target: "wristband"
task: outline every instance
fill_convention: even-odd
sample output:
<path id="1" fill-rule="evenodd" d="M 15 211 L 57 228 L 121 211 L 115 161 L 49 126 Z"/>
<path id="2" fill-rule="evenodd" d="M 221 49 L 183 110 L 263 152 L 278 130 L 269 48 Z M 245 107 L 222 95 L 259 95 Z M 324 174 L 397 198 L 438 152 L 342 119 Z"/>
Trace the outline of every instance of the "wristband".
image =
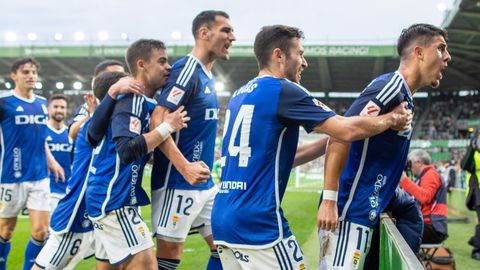
<path id="1" fill-rule="evenodd" d="M 332 190 L 324 190 L 323 193 L 323 199 L 326 200 L 337 201 L 338 193 L 338 191 Z"/>
<path id="2" fill-rule="evenodd" d="M 174 132 L 174 131 L 170 124 L 166 122 L 162 122 L 159 126 L 154 129 L 160 134 L 160 135 L 164 140 L 168 138 L 170 135 L 170 134 Z"/>

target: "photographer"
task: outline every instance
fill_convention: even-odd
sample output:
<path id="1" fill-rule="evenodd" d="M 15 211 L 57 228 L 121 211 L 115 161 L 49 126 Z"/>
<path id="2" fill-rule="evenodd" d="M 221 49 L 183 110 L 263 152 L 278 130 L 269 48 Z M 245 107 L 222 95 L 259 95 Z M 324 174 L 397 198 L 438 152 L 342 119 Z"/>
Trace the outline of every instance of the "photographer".
<path id="1" fill-rule="evenodd" d="M 404 171 L 400 185 L 406 192 L 413 196 L 420 206 L 424 220 L 424 230 L 422 239 L 422 243 L 427 243 L 431 244 L 443 242 L 448 236 L 447 221 L 446 187 L 442 182 L 442 180 L 432 163 L 432 159 L 426 151 L 417 149 L 409 153 L 408 162 L 411 163 L 411 171 L 416 180 L 412 181 Z"/>
<path id="2" fill-rule="evenodd" d="M 469 210 L 476 211 L 478 220 L 475 230 L 475 234 L 470 239 L 468 243 L 473 246 L 471 257 L 476 260 L 480 260 L 480 193 L 478 180 L 480 176 L 480 152 L 479 137 L 478 130 L 470 143 L 470 145 L 466 154 L 462 161 L 462 169 L 470 173 L 470 177 L 468 180 L 468 187 L 467 192 L 466 205 Z"/>

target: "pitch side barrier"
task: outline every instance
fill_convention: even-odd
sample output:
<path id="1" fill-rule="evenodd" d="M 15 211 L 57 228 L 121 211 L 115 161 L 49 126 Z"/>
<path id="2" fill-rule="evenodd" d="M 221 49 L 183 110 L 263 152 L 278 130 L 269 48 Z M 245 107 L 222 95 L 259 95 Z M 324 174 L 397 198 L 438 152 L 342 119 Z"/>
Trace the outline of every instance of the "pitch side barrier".
<path id="1" fill-rule="evenodd" d="M 386 214 L 382 214 L 380 221 L 380 252 L 379 256 L 380 262 L 380 270 L 424 270 L 424 268 L 406 242 L 398 230 L 390 217 Z"/>

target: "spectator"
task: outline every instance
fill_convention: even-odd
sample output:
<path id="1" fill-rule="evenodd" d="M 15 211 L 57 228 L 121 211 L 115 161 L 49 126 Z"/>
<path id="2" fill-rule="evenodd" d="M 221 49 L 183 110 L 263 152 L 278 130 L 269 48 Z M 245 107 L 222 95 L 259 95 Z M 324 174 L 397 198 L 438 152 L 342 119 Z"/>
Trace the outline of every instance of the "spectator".
<path id="1" fill-rule="evenodd" d="M 408 157 L 412 164 L 411 169 L 413 175 L 415 179 L 413 182 L 404 172 L 400 185 L 405 191 L 414 197 L 419 204 L 424 218 L 424 231 L 422 239 L 422 243 L 441 243 L 448 237 L 447 222 L 446 187 L 442 182 L 440 175 L 432 164 L 432 160 L 428 152 L 418 149 L 411 152 Z"/>

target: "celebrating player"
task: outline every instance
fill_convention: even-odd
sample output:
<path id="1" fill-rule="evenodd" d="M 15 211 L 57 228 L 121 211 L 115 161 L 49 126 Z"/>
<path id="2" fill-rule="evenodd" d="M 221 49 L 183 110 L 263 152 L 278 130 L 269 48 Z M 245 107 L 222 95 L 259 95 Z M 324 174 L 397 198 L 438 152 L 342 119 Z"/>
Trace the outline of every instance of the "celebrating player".
<path id="1" fill-rule="evenodd" d="M 223 267 L 227 269 L 306 269 L 306 261 L 298 244 L 291 232 L 280 205 L 284 194 L 296 151 L 300 125 L 307 131 L 324 132 L 345 141 L 351 141 L 377 134 L 391 127 L 402 128 L 410 124 L 411 115 L 402 105 L 398 106 L 395 112 L 377 117 L 355 117 L 347 118 L 338 116 L 298 84 L 303 70 L 308 66 L 303 54 L 304 50 L 301 41 L 303 34 L 298 28 L 280 25 L 263 27 L 255 38 L 254 49 L 260 71 L 257 77 L 253 79 L 234 93 L 227 107 L 222 150 L 223 167 L 221 188 L 215 199 L 212 214 L 212 223 L 213 235 L 218 248 Z"/>
<path id="2" fill-rule="evenodd" d="M 10 248 L 10 240 L 16 225 L 18 211 L 27 207 L 30 219 L 32 236 L 27 245 L 25 252 L 25 259 L 23 269 L 30 269 L 36 256 L 40 251 L 48 232 L 50 204 L 50 191 L 47 164 L 57 181 L 65 181 L 63 169 L 55 160 L 46 144 L 47 130 L 47 101 L 42 97 L 38 96 L 32 93 L 38 78 L 39 64 L 34 58 L 22 58 L 16 60 L 11 66 L 11 77 L 15 84 L 15 89 L 0 96 L 0 136 L 2 143 L 0 150 L 1 159 L 0 170 L 0 269 L 5 269 Z"/>
<path id="3" fill-rule="evenodd" d="M 199 13 L 193 21 L 192 30 L 195 40 L 195 46 L 191 53 L 177 61 L 173 66 L 171 75 L 160 94 L 152 121 L 156 121 L 156 115 L 163 115 L 165 111 L 176 110 L 179 106 L 184 105 L 192 119 L 187 128 L 175 134 L 174 139 L 170 139 L 160 146 L 162 152 L 155 150 L 154 165 L 152 175 L 152 225 L 157 237 L 157 257 L 159 269 L 175 269 L 179 265 L 185 241 L 188 233 L 191 228 L 197 229 L 206 241 L 211 251 L 211 254 L 207 269 L 222 269 L 211 234 L 210 215 L 214 197 L 217 191 L 210 175 L 213 166 L 214 150 L 219 107 L 216 92 L 214 87 L 215 81 L 211 71 L 216 59 L 229 59 L 229 48 L 235 39 L 229 17 L 225 12 L 209 10 Z"/>
<path id="4" fill-rule="evenodd" d="M 402 174 L 406 161 L 412 130 L 411 128 L 399 131 L 390 129 L 378 135 L 362 140 L 356 141 L 351 144 L 332 138 L 327 149 L 325 165 L 325 188 L 322 195 L 323 199 L 318 214 L 319 237 L 321 246 L 319 269 L 363 269 L 365 257 L 369 250 L 373 227 L 379 221 L 379 216 L 391 200 Z M 408 102 L 408 109 L 413 109 L 412 95 L 423 86 L 438 87 L 444 71 L 451 58 L 447 50 L 446 31 L 427 24 L 415 24 L 403 30 L 398 40 L 397 49 L 400 59 L 400 65 L 397 71 L 379 76 L 365 88 L 346 113 L 347 116 L 358 115 L 380 116 L 384 115 L 403 102 Z M 340 214 L 338 228 L 337 223 L 338 212 Z"/>

